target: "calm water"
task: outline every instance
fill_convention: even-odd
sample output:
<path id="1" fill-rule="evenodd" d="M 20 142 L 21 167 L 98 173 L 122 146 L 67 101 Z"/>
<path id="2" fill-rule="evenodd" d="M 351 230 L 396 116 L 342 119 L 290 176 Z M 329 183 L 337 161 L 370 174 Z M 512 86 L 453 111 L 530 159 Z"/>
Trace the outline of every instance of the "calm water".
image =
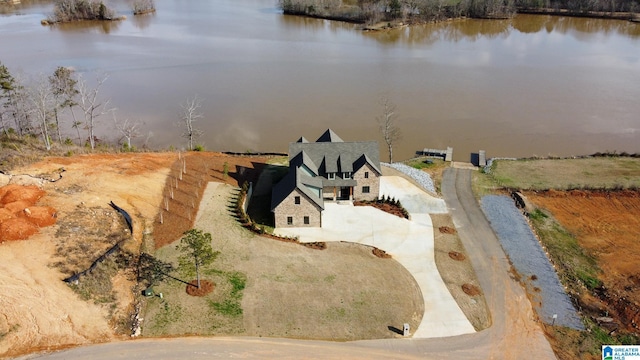
<path id="1" fill-rule="evenodd" d="M 47 27 L 38 24 L 53 8 L 48 1 L 31 3 L 0 17 L 0 60 L 14 72 L 50 74 L 57 65 L 72 66 L 90 78 L 95 70 L 111 75 L 102 92 L 118 109 L 118 117 L 144 120 L 146 131 L 153 131 L 153 146 L 185 146 L 175 123 L 179 115 L 179 104 L 196 93 L 203 101 L 204 118 L 198 125 L 205 133 L 201 141 L 210 150 L 287 151 L 287 144 L 302 135 L 313 140 L 330 126 L 346 140 L 381 140 L 375 120 L 380 113 L 379 97 L 386 96 L 396 103 L 404 138 L 396 148 L 397 159 L 406 158 L 422 147 L 442 148 L 453 145 L 456 160 L 468 160 L 469 154 L 483 148 L 489 156 L 571 155 L 610 150 L 640 152 L 640 24 L 618 21 L 537 16 L 521 16 L 505 21 L 466 20 L 412 27 L 381 33 L 363 33 L 355 25 L 280 15 L 275 6 L 275 0 L 159 0 L 156 14 L 134 18 L 124 1 L 113 3 L 128 20 L 106 24 L 81 24 Z M 115 139 L 111 118 L 104 118 L 101 133 L 105 138 Z"/>

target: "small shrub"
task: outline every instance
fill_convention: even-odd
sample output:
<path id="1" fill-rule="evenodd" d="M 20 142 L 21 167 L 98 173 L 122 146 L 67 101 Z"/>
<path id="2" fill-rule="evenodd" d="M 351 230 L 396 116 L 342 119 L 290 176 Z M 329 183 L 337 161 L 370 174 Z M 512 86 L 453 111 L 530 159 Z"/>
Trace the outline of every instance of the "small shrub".
<path id="1" fill-rule="evenodd" d="M 155 4 L 153 0 L 135 0 L 133 3 L 132 8 L 134 16 L 135 15 L 139 15 L 147 13 L 153 12 L 157 9 L 155 9 Z"/>
<path id="2" fill-rule="evenodd" d="M 193 150 L 193 151 L 200 152 L 204 151 L 205 150 L 203 145 L 199 144 L 197 146 L 196 144 Z"/>
<path id="3" fill-rule="evenodd" d="M 116 14 L 115 11 L 107 7 L 102 1 L 92 0 L 58 0 L 55 4 L 53 15 L 50 15 L 48 21 L 52 23 L 77 21 L 82 20 L 112 20 L 116 18 Z"/>

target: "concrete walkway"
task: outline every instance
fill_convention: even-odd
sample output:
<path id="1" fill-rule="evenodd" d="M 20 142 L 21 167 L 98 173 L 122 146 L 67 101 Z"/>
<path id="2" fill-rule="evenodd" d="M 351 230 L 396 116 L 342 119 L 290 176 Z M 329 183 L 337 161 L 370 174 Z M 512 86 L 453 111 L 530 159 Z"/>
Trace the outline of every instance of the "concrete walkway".
<path id="1" fill-rule="evenodd" d="M 399 199 L 410 214 L 411 220 L 402 219 L 371 207 L 356 207 L 350 204 L 326 203 L 322 218 L 322 228 L 287 228 L 277 229 L 276 233 L 287 236 L 298 235 L 301 242 L 330 241 L 345 241 L 374 246 L 384 250 L 390 254 L 412 274 L 420 288 L 424 299 L 425 311 L 418 329 L 412 329 L 413 338 L 447 337 L 475 332 L 473 327 L 459 307 L 444 284 L 436 267 L 434 257 L 434 231 L 429 213 L 447 213 L 447 208 L 445 202 L 429 195 L 401 177 L 385 176 L 381 178 L 381 194 Z"/>

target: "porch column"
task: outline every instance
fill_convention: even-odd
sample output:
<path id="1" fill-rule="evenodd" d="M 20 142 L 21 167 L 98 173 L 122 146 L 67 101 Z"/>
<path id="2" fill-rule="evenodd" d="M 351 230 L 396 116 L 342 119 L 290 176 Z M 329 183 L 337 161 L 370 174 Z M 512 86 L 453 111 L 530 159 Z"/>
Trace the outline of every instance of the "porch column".
<path id="1" fill-rule="evenodd" d="M 337 197 L 336 196 L 336 188 L 334 185 L 333 190 L 333 201 L 336 201 Z"/>
<path id="2" fill-rule="evenodd" d="M 349 187 L 349 200 L 352 201 L 353 199 L 353 186 Z"/>

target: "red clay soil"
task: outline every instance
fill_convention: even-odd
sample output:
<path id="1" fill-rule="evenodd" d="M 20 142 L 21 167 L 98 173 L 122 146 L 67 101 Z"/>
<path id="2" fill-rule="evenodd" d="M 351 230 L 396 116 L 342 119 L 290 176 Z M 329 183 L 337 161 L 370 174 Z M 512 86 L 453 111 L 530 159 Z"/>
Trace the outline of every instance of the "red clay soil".
<path id="1" fill-rule="evenodd" d="M 21 201 L 26 201 L 32 204 L 44 196 L 45 192 L 36 186 L 24 186 L 12 184 L 0 188 L 0 204 L 5 205 L 12 202 Z"/>
<path id="2" fill-rule="evenodd" d="M 7 241 L 23 240 L 38 232 L 39 228 L 55 224 L 57 217 L 56 209 L 49 207 L 32 206 L 46 193 L 44 191 L 35 186 L 24 186 L 11 184 L 0 188 L 0 242 Z"/>
<path id="3" fill-rule="evenodd" d="M 156 250 L 181 238 L 183 233 L 192 228 L 198 211 L 198 207 L 206 185 L 210 181 L 222 182 L 236 186 L 241 186 L 244 181 L 256 182 L 268 158 L 260 156 L 253 157 L 245 156 L 241 157 L 216 153 L 204 153 L 192 152 L 186 154 L 172 165 L 170 174 L 165 185 L 163 202 L 159 205 L 162 211 L 155 220 L 154 230 L 155 238 L 154 238 Z M 228 171 L 225 177 L 224 171 L 226 162 Z M 229 199 L 230 204 L 233 199 Z"/>
<path id="4" fill-rule="evenodd" d="M 600 304 L 589 304 L 616 318 L 630 331 L 638 332 L 640 323 L 640 275 L 638 275 L 638 265 L 640 261 L 640 191 L 587 191 L 575 190 L 567 192 L 552 191 L 527 193 L 527 197 L 537 206 L 549 210 L 562 226 L 577 237 L 579 243 L 587 252 L 595 257 L 602 272 L 599 276 L 604 285 L 596 294 L 600 300 Z"/>
<path id="5" fill-rule="evenodd" d="M 207 280 L 200 280 L 200 288 L 197 287 L 197 280 L 192 280 L 189 285 L 186 286 L 186 293 L 192 296 L 196 296 L 201 297 L 212 292 L 215 286 L 215 284 Z"/>

